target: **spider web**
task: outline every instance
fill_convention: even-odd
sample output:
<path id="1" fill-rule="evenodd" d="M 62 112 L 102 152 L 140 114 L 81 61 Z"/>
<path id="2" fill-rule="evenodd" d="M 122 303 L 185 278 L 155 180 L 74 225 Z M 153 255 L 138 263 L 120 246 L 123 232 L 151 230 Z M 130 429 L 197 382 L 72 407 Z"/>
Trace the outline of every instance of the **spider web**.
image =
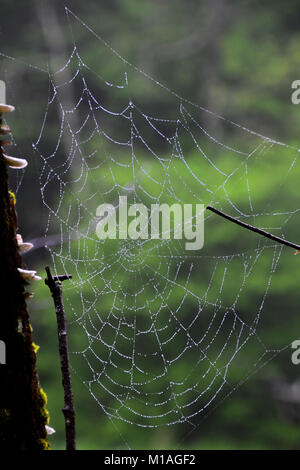
<path id="1" fill-rule="evenodd" d="M 184 240 L 164 239 L 132 240 L 98 240 L 96 208 L 103 203 L 111 203 L 118 209 L 119 196 L 127 196 L 129 204 L 210 204 L 247 222 L 286 237 L 295 237 L 294 218 L 298 214 L 297 201 L 290 195 L 288 208 L 281 195 L 297 176 L 298 149 L 252 131 L 182 98 L 129 63 L 70 11 L 66 10 L 72 24 L 73 48 L 66 64 L 57 72 L 45 71 L 49 81 L 49 95 L 39 136 L 32 146 L 36 161 L 41 163 L 39 183 L 43 204 L 46 209 L 45 244 L 51 257 L 55 274 L 72 273 L 73 279 L 64 285 L 64 295 L 72 347 L 72 366 L 104 413 L 114 421 L 149 428 L 165 425 L 184 425 L 184 429 L 196 430 L 202 418 L 289 344 L 291 338 L 284 334 L 285 318 L 275 325 L 270 315 L 277 272 L 291 253 L 285 248 L 237 228 L 211 214 L 205 215 L 205 243 L 202 251 L 185 251 Z M 96 43 L 100 64 L 115 63 L 114 79 L 110 77 L 104 64 L 94 71 L 76 39 L 76 28 L 91 36 Z M 172 108 L 153 109 L 151 99 L 153 87 L 160 103 L 172 101 Z M 49 133 L 55 137 L 55 146 L 49 151 Z M 65 98 L 72 88 L 73 106 Z M 269 328 L 278 333 L 271 336 Z"/>

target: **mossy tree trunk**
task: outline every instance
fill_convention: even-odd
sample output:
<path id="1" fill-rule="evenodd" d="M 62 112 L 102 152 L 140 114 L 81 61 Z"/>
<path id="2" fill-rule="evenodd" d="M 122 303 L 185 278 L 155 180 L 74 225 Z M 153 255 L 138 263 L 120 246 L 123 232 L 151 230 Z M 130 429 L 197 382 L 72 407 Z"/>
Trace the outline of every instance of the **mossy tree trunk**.
<path id="1" fill-rule="evenodd" d="M 22 259 L 19 254 L 16 238 L 16 219 L 8 190 L 8 178 L 6 165 L 0 149 L 0 300 L 1 304 L 0 311 L 0 340 L 5 344 L 6 352 L 6 364 L 0 364 L 0 450 L 39 450 L 48 448 L 47 432 L 45 426 L 47 422 L 47 416 L 45 395 L 40 388 L 36 367 L 36 355 L 25 297 L 26 282 L 22 278 L 16 268 L 22 267 Z"/>

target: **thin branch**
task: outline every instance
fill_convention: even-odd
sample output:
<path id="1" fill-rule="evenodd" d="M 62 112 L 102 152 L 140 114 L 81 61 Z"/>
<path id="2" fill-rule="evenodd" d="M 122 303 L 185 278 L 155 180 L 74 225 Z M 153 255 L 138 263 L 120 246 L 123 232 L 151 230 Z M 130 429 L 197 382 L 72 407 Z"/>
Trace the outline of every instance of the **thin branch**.
<path id="1" fill-rule="evenodd" d="M 211 211 L 224 218 L 242 227 L 259 234 L 278 243 L 282 244 L 295 249 L 299 251 L 300 249 L 300 245 L 298 245 L 289 241 L 271 234 L 263 230 L 245 223 L 240 221 L 234 217 L 230 216 L 219 210 L 218 210 L 211 206 L 207 206 L 206 209 Z"/>
<path id="2" fill-rule="evenodd" d="M 74 399 L 72 387 L 72 381 L 70 368 L 66 323 L 66 319 L 64 309 L 62 294 L 62 281 L 73 278 L 71 275 L 52 276 L 49 267 L 46 267 L 47 277 L 44 282 L 50 289 L 54 302 L 57 319 L 58 330 L 59 350 L 62 377 L 62 381 L 64 392 L 64 408 L 62 409 L 65 419 L 66 441 L 66 450 L 76 450 L 75 427 L 75 416 Z"/>

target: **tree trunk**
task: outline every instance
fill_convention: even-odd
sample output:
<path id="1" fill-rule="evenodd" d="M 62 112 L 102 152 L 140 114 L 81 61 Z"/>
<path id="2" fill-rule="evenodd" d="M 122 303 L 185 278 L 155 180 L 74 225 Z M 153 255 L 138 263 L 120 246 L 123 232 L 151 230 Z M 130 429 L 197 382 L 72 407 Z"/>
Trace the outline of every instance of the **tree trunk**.
<path id="1" fill-rule="evenodd" d="M 25 299 L 25 291 L 26 283 L 21 277 L 17 269 L 22 267 L 22 260 L 19 254 L 16 238 L 16 214 L 8 190 L 8 183 L 7 168 L 3 156 L 2 147 L 0 147 L 0 274 L 1 317 L 0 324 L 1 357 L 0 362 L 0 450 L 40 450 L 49 448 L 46 427 L 48 416 L 46 408 L 46 396 L 40 388 L 36 367 L 36 360 L 35 347 L 32 341 L 32 331 Z M 0 115 L 0 124 L 3 122 Z"/>

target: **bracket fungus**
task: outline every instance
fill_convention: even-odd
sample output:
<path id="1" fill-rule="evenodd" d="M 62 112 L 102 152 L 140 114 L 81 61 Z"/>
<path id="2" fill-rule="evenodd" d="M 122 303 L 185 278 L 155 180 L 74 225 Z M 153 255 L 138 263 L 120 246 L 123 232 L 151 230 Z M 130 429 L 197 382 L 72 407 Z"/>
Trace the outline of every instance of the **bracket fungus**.
<path id="1" fill-rule="evenodd" d="M 3 154 L 3 158 L 4 158 L 6 164 L 11 168 L 18 169 L 22 169 L 26 167 L 28 163 L 27 160 L 10 156 Z"/>
<path id="2" fill-rule="evenodd" d="M 3 154 L 3 157 L 7 166 L 17 169 L 22 169 L 26 167 L 28 163 L 26 159 L 14 157 Z M 0 138 L 1 146 L 11 145 L 12 142 L 9 136 L 10 135 L 10 131 L 9 127 L 1 122 L 0 129 Z M 0 105 L 0 114 L 14 111 L 15 110 L 14 106 L 8 105 L 2 102 Z"/>
<path id="3" fill-rule="evenodd" d="M 41 280 L 41 277 L 37 275 L 35 270 L 26 270 L 21 268 L 17 268 L 22 278 L 29 281 L 34 281 Z"/>
<path id="4" fill-rule="evenodd" d="M 1 115 L 3 113 L 11 112 L 15 110 L 15 107 L 14 106 L 3 103 L 0 103 L 0 111 Z"/>
<path id="5" fill-rule="evenodd" d="M 33 248 L 34 245 L 32 243 L 28 242 L 23 242 L 23 239 L 21 235 L 19 234 L 16 235 L 16 236 L 18 247 L 20 252 L 24 252 L 28 251 Z"/>

